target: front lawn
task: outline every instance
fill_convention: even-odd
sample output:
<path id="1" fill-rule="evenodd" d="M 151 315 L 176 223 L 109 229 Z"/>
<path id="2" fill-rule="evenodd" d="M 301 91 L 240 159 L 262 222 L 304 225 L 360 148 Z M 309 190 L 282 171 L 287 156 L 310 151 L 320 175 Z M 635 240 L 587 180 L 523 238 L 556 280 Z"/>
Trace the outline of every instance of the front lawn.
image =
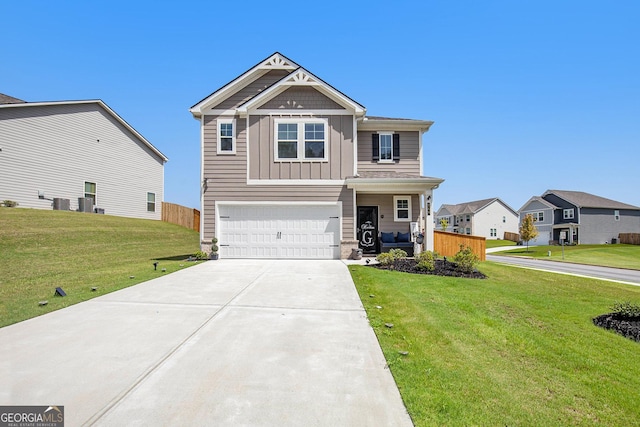
<path id="1" fill-rule="evenodd" d="M 488 239 L 485 241 L 486 245 L 486 249 L 498 247 L 515 246 L 517 245 L 517 243 L 509 240 L 490 240 Z"/>
<path id="2" fill-rule="evenodd" d="M 635 269 L 640 270 L 640 245 L 614 244 L 616 245 L 586 245 L 564 246 L 564 261 L 567 262 L 622 268 Z M 505 255 L 524 256 L 559 261 L 563 261 L 563 248 L 560 246 L 530 246 L 527 251 L 527 246 L 519 246 L 515 249 L 493 254 Z M 551 256 L 548 255 L 551 250 Z"/>
<path id="3" fill-rule="evenodd" d="M 178 270 L 194 264 L 185 260 L 199 248 L 199 236 L 197 232 L 176 225 L 158 221 L 74 212 L 13 208 L 0 208 L 0 327 L 34 317 Z M 60 287 L 67 293 L 66 297 L 54 296 L 56 287 Z M 158 261 L 157 269 L 152 265 Z M 39 304 L 46 301 L 46 305 Z"/>
<path id="4" fill-rule="evenodd" d="M 354 265 L 349 267 L 364 305 L 405 403 L 416 426 L 457 425 L 561 426 L 572 425 L 640 425 L 640 407 L 637 403 L 640 387 L 640 344 L 593 325 L 592 318 L 607 312 L 614 303 L 620 301 L 640 302 L 640 288 L 595 280 L 522 269 L 485 262 L 478 268 L 489 277 L 483 280 L 417 275 Z"/>

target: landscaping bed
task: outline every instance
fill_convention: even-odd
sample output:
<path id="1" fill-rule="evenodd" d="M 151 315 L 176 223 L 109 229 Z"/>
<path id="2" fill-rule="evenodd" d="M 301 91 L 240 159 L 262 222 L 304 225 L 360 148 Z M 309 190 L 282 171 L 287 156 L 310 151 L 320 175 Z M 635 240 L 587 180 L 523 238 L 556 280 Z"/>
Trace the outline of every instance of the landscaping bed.
<path id="1" fill-rule="evenodd" d="M 395 260 L 392 264 L 387 265 L 379 264 L 370 265 L 370 266 L 378 269 L 399 271 L 402 272 L 417 274 L 425 274 L 443 276 L 468 278 L 485 279 L 487 276 L 475 269 L 469 273 L 458 267 L 456 263 L 450 261 L 446 261 L 441 259 L 435 260 L 434 269 L 431 271 L 419 268 L 418 263 L 415 259 L 404 258 Z"/>
<path id="2" fill-rule="evenodd" d="M 610 330 L 633 340 L 640 342 L 640 317 L 631 318 L 620 315 L 616 313 L 610 313 L 601 315 L 593 319 L 593 323 L 597 326 Z"/>

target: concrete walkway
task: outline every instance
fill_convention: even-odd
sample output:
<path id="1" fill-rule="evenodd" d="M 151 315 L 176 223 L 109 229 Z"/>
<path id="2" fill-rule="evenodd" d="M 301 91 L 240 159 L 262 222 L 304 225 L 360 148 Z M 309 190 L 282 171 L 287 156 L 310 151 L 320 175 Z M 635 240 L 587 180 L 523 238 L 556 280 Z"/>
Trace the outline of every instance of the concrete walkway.
<path id="1" fill-rule="evenodd" d="M 333 426 L 412 425 L 357 294 L 345 264 L 340 261 L 286 261 L 224 260 L 208 262 L 46 315 L 0 329 L 0 405 L 64 405 L 66 426 L 89 425 L 122 426 L 134 425 L 229 426 Z"/>

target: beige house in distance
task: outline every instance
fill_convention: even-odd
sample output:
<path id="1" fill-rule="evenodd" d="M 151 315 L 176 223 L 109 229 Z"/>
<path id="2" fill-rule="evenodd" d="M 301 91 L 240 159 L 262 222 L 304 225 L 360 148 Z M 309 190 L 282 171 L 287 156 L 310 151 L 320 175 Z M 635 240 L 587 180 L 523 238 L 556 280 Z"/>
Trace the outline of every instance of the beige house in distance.
<path id="1" fill-rule="evenodd" d="M 379 253 L 381 232 L 388 240 L 390 233 L 402 244 L 407 238 L 413 241 L 420 230 L 424 230 L 424 248 L 433 249 L 433 191 L 444 180 L 423 175 L 423 135 L 434 122 L 428 121 L 367 116 L 365 107 L 281 54 L 276 52 L 191 107 L 190 112 L 200 122 L 202 171 L 201 204 L 201 246 L 208 251 L 213 236 L 218 238 L 221 258 L 284 258 L 329 259 L 348 258 L 358 246 L 366 254 Z"/>

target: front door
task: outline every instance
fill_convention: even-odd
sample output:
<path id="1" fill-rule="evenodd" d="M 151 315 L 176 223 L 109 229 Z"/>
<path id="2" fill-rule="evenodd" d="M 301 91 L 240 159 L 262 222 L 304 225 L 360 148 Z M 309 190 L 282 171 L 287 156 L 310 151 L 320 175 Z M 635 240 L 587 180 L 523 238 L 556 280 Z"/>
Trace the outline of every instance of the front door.
<path id="1" fill-rule="evenodd" d="M 378 206 L 358 206 L 357 211 L 357 229 L 359 244 L 359 246 L 365 254 L 378 254 Z"/>

